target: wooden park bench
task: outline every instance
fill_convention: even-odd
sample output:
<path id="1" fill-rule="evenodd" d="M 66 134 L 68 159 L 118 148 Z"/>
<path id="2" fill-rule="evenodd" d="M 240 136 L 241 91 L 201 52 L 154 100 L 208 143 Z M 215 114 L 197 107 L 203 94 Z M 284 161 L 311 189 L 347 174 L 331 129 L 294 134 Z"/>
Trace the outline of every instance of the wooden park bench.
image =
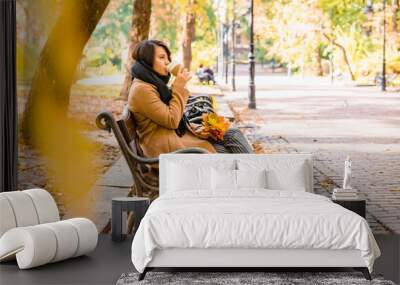
<path id="1" fill-rule="evenodd" d="M 113 131 L 123 155 L 125 158 L 132 175 L 134 183 L 129 196 L 134 195 L 140 197 L 148 197 L 152 200 L 158 197 L 159 191 L 159 182 L 158 167 L 153 167 L 159 163 L 159 157 L 145 157 L 139 143 L 139 138 L 137 134 L 136 122 L 133 115 L 126 105 L 120 119 L 116 120 L 111 112 L 105 111 L 98 114 L 96 118 L 96 123 L 99 128 L 110 132 Z M 204 149 L 196 147 L 185 148 L 172 152 L 175 153 L 208 153 L 208 151 Z"/>

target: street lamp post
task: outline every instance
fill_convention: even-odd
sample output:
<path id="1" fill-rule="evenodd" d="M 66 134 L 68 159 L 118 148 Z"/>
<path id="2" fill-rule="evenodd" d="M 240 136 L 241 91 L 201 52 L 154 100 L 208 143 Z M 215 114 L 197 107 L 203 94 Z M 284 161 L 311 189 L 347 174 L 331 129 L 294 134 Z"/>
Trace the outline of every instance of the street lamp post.
<path id="1" fill-rule="evenodd" d="M 224 19 L 226 18 L 226 2 L 225 0 L 221 0 L 217 2 L 218 4 L 218 15 L 220 20 L 221 18 L 221 21 L 219 21 L 219 30 L 218 35 L 219 35 L 218 39 L 219 39 L 218 68 L 218 77 L 221 82 L 223 81 L 225 64 L 225 24 L 223 20 Z"/>
<path id="2" fill-rule="evenodd" d="M 235 9 L 236 9 L 235 0 L 233 0 L 232 11 L 232 52 L 232 91 L 236 91 L 235 76 L 236 71 L 235 60 L 235 33 L 236 17 L 236 13 Z"/>
<path id="3" fill-rule="evenodd" d="M 228 40 L 229 34 L 228 36 L 229 30 L 229 24 L 225 24 L 224 27 L 224 60 L 225 70 L 224 68 L 225 74 L 225 84 L 228 84 L 229 63 L 229 44 Z"/>
<path id="4" fill-rule="evenodd" d="M 382 91 L 386 91 L 386 0 L 383 0 L 383 41 L 383 55 L 382 74 L 382 82 L 381 89 Z"/>
<path id="5" fill-rule="evenodd" d="M 381 89 L 382 91 L 386 91 L 386 41 L 386 0 L 382 0 L 383 10 L 383 36 L 382 55 L 382 72 Z M 369 0 L 365 9 L 365 13 L 370 14 L 374 13 L 373 12 L 372 1 L 370 0 Z"/>
<path id="6" fill-rule="evenodd" d="M 255 66 L 254 45 L 254 0 L 250 0 L 250 48 L 248 57 L 249 59 L 249 72 L 250 76 L 249 81 L 249 103 L 248 105 L 249 109 L 256 109 L 255 90 L 255 84 L 254 80 L 255 74 Z"/>

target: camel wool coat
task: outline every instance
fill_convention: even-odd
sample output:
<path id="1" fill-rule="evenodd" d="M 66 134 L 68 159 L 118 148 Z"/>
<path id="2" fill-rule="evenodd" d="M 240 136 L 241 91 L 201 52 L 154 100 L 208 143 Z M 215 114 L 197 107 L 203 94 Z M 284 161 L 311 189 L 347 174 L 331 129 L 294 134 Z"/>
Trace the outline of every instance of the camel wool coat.
<path id="1" fill-rule="evenodd" d="M 128 101 L 128 109 L 132 112 L 137 123 L 137 130 L 139 138 L 139 142 L 145 155 L 149 157 L 157 157 L 162 153 L 172 152 L 182 148 L 191 147 L 198 147 L 206 149 L 211 153 L 215 153 L 216 151 L 212 144 L 206 140 L 198 138 L 188 131 L 181 137 L 176 134 L 175 130 L 178 126 L 183 114 L 184 110 L 189 94 L 187 89 L 174 86 L 172 89 L 172 98 L 168 105 L 162 102 L 159 94 L 155 86 L 151 84 L 135 78 L 131 86 Z"/>

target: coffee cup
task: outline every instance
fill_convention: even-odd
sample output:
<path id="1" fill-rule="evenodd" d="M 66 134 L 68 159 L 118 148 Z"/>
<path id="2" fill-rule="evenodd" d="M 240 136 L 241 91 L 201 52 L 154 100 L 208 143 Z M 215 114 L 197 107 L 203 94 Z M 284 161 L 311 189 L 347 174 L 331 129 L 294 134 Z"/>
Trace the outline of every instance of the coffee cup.
<path id="1" fill-rule="evenodd" d="M 172 75 L 177 76 L 179 69 L 180 71 L 181 65 L 179 62 L 173 61 L 167 66 L 168 71 L 172 74 Z"/>

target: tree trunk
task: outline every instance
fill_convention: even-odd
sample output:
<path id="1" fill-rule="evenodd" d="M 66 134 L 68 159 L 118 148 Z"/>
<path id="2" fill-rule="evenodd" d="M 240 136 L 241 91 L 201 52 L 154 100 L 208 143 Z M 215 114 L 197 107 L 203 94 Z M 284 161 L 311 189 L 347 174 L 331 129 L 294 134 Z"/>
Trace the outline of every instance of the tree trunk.
<path id="1" fill-rule="evenodd" d="M 321 51 L 319 46 L 316 50 L 317 66 L 317 76 L 323 76 L 323 68 L 322 64 Z"/>
<path id="2" fill-rule="evenodd" d="M 196 16 L 194 10 L 195 1 L 189 1 L 188 8 L 187 6 L 183 33 L 182 49 L 183 55 L 183 65 L 186 69 L 190 70 L 192 55 L 191 45 L 193 41 L 195 38 L 195 20 Z"/>
<path id="3" fill-rule="evenodd" d="M 55 24 L 41 53 L 26 104 L 23 119 L 23 136 L 29 143 L 35 123 L 36 116 L 40 113 L 42 104 L 51 102 L 60 116 L 66 117 L 68 112 L 70 93 L 70 88 L 73 81 L 77 66 L 80 61 L 83 50 L 85 46 L 102 15 L 110 0 L 81 0 L 77 1 L 64 1 L 61 13 Z"/>
<path id="4" fill-rule="evenodd" d="M 59 15 L 60 9 L 62 2 L 55 0 L 37 0 L 33 1 L 21 0 L 17 0 L 17 7 L 24 11 L 23 26 L 23 31 L 20 32 L 23 33 L 22 38 L 24 38 L 24 43 L 38 50 L 41 50 L 46 41 L 46 39 L 50 31 L 49 30 L 54 24 Z"/>
<path id="5" fill-rule="evenodd" d="M 347 52 L 345 48 L 341 45 L 338 43 L 328 35 L 324 33 L 325 38 L 329 41 L 332 41 L 333 44 L 341 49 L 342 52 L 345 60 L 346 65 L 353 81 L 355 80 L 355 76 L 352 70 L 349 59 L 348 58 Z"/>
<path id="6" fill-rule="evenodd" d="M 134 62 L 132 54 L 137 44 L 141 41 L 148 39 L 150 27 L 151 10 L 152 2 L 151 0 L 134 0 L 133 5 L 133 12 L 131 28 L 129 35 L 129 47 L 128 56 L 126 60 L 125 67 L 125 77 L 124 82 L 122 88 L 120 92 L 120 99 L 127 100 L 131 84 L 132 84 L 131 67 Z"/>
<path id="7" fill-rule="evenodd" d="M 322 54 L 321 46 L 322 40 L 322 36 L 320 31 L 317 31 L 316 34 L 317 43 L 315 51 L 316 55 L 317 63 L 317 76 L 323 76 L 324 74 L 323 70 L 321 52 Z"/>
<path id="8" fill-rule="evenodd" d="M 393 32 L 397 32 L 398 30 L 397 20 L 397 16 L 399 9 L 399 1 L 397 0 L 392 0 L 392 30 Z"/>

